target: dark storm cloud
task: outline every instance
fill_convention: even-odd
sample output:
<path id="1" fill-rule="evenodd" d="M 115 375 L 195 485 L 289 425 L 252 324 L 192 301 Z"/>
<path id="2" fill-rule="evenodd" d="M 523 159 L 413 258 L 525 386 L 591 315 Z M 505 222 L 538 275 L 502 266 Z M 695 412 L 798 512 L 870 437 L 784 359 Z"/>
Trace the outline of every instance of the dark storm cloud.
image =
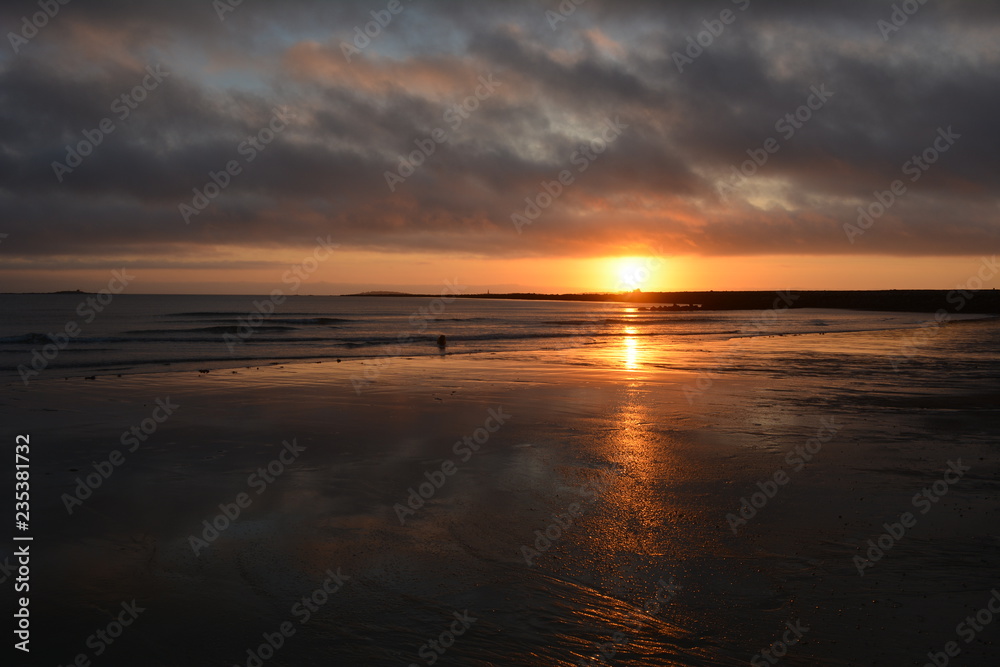
<path id="1" fill-rule="evenodd" d="M 265 247 L 306 244 L 321 233 L 349 246 L 401 250 L 444 250 L 500 255 L 607 254 L 627 247 L 710 254 L 807 253 L 977 254 L 1000 246 L 997 184 L 1000 8 L 987 3 L 929 2 L 886 40 L 876 21 L 890 19 L 892 3 L 715 2 L 695 3 L 590 0 L 554 24 L 561 3 L 403 3 L 404 9 L 348 64 L 341 46 L 387 2 L 243 3 L 220 19 L 209 1 L 70 3 L 15 54 L 8 40 L 0 60 L 0 200 L 6 257 L 164 255 L 226 245 Z M 895 179 L 906 179 L 907 191 L 873 230 L 850 244 L 842 228 Z M 510 219 L 565 169 L 573 170 L 574 182 L 519 235 Z M 242 170 L 209 206 L 185 222 L 179 208 L 234 159 Z M 391 193 L 385 175 L 439 127 L 448 139 Z M 914 183 L 902 171 L 905 162 L 932 145 L 942 127 L 962 136 Z M 53 167 L 106 117 L 115 129 L 60 182 Z M 629 127 L 580 174 L 572 157 L 615 119 Z M 728 8 L 736 18 L 679 72 L 676 54 Z M 112 110 L 113 101 L 138 86 L 156 65 L 170 73 L 123 119 Z M 775 123 L 804 104 L 817 87 L 834 92 L 792 136 L 782 136 Z M 752 177 L 732 182 L 732 170 L 773 137 L 780 147 Z M 268 127 L 277 108 L 294 117 L 248 162 L 245 141 Z M 0 28 L 15 33 L 37 5 L 19 1 L 0 8 Z M 463 117 L 448 111 L 492 77 L 500 84 Z"/>

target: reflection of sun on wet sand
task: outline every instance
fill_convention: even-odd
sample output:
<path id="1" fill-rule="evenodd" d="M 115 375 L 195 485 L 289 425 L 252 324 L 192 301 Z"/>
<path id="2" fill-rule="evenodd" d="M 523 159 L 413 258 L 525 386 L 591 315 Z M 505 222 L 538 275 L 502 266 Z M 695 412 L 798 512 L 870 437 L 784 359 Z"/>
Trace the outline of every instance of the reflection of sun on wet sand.
<path id="1" fill-rule="evenodd" d="M 788 653 L 789 664 L 870 664 L 870 655 L 903 655 L 912 649 L 911 630 L 942 646 L 953 630 L 928 619 L 960 615 L 994 584 L 997 555 L 983 540 L 999 506 L 989 486 L 998 473 L 987 401 L 963 399 L 962 379 L 978 372 L 1000 331 L 995 321 L 947 329 L 904 376 L 884 363 L 885 333 L 839 334 L 853 343 L 812 336 L 756 338 L 737 355 L 721 355 L 731 340 L 661 343 L 628 332 L 616 345 L 589 345 L 552 353 L 449 356 L 447 365 L 399 357 L 360 395 L 349 382 L 361 362 L 286 365 L 229 373 L 133 375 L 108 381 L 42 381 L 13 395 L 32 435 L 45 443 L 51 475 L 39 476 L 38 506 L 46 549 L 38 553 L 40 624 L 67 633 L 38 650 L 60 661 L 105 619 L 100 610 L 134 598 L 145 608 L 143 642 L 115 644 L 118 664 L 142 664 L 150 642 L 172 656 L 185 654 L 173 639 L 181 634 L 198 647 L 200 664 L 238 664 L 262 634 L 288 620 L 292 603 L 316 591 L 333 572 L 342 584 L 281 649 L 283 664 L 305 664 L 322 651 L 359 665 L 416 660 L 415 651 L 463 610 L 477 619 L 446 653 L 457 664 L 566 664 L 610 650 L 621 665 L 744 664 L 798 621 L 811 629 Z M 59 504 L 60 493 L 120 435 L 114 425 L 135 419 L 120 396 L 164 394 L 181 407 L 72 517 Z M 923 485 L 934 481 L 947 458 L 973 462 L 973 469 L 862 579 L 851 563 L 859 547 Z M 247 485 L 247 477 L 279 455 L 280 443 L 294 437 L 306 450 L 208 546 L 193 556 L 187 538 Z M 840 429 L 735 536 L 725 517 L 786 464 L 786 453 L 807 442 L 824 416 L 835 417 Z M 713 372 L 712 387 L 691 401 L 683 392 L 705 368 Z M 394 508 L 414 490 L 424 501 L 402 525 Z M 510 417 L 486 438 L 478 437 L 490 408 Z M 972 357 L 949 356 L 949 374 L 937 373 L 936 350 L 949 355 L 955 348 Z M 987 659 L 985 643 L 962 648 L 968 660 Z M 467 436 L 478 447 L 470 457 L 455 454 Z M 527 566 L 522 547 L 544 546 Z M 58 428 L 43 407 L 60 406 Z M 998 389 L 983 376 L 981 397 Z"/>

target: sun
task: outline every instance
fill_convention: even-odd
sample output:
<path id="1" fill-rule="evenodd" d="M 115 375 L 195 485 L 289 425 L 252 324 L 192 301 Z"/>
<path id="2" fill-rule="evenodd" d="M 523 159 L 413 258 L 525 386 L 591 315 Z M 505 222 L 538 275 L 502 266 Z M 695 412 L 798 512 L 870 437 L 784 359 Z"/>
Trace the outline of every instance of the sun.
<path id="1" fill-rule="evenodd" d="M 615 283 L 615 291 L 633 291 L 637 289 L 649 291 L 661 280 L 658 274 L 662 272 L 663 259 L 648 257 L 631 256 L 615 258 L 611 260 L 613 279 Z"/>

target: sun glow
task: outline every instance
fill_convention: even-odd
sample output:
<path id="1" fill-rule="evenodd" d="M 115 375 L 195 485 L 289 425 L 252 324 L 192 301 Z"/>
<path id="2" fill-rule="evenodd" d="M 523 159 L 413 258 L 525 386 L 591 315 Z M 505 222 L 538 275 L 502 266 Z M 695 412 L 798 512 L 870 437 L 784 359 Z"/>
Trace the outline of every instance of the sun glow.
<path id="1" fill-rule="evenodd" d="M 609 260 L 610 268 L 609 272 L 614 285 L 613 291 L 632 291 L 638 289 L 649 291 L 662 290 L 664 262 L 661 258 L 638 256 L 612 258 Z"/>

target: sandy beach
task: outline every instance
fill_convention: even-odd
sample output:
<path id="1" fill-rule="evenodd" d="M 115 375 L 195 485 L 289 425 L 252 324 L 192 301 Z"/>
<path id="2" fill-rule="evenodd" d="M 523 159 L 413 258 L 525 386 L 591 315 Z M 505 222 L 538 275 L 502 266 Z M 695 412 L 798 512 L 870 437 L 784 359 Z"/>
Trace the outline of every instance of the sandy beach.
<path id="1" fill-rule="evenodd" d="M 847 349 L 865 366 L 899 344 L 900 332 L 762 338 L 658 355 L 648 350 L 575 349 L 532 356 L 481 355 L 280 365 L 230 370 L 48 379 L 7 393 L 4 420 L 32 437 L 35 540 L 31 546 L 37 645 L 30 663 L 152 665 L 411 665 L 432 664 L 499 665 L 706 665 L 773 664 L 761 653 L 772 645 L 788 665 L 920 664 L 955 640 L 965 664 L 986 664 L 997 630 L 987 627 L 968 645 L 955 632 L 959 621 L 985 606 L 997 585 L 997 379 L 940 376 L 932 366 L 935 357 L 1000 330 L 994 321 L 949 328 L 923 350 L 922 369 L 903 376 L 883 362 L 860 378 L 844 359 Z M 868 546 L 909 511 L 914 520 L 878 559 L 868 560 Z M 350 377 L 378 362 L 374 380 L 356 392 Z M 913 500 L 926 487 L 934 498 Z"/>

